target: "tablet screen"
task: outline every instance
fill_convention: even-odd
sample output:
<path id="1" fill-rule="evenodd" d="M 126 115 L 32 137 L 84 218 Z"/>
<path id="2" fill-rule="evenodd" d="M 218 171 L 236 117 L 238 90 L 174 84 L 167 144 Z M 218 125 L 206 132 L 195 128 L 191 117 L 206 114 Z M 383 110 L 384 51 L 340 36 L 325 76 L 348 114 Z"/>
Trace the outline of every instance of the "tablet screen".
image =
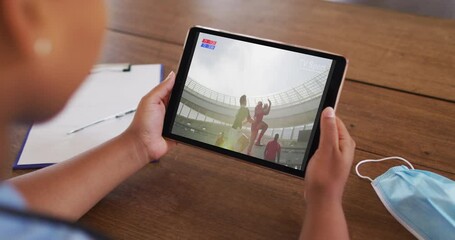
<path id="1" fill-rule="evenodd" d="M 334 60 L 332 59 L 221 36 L 201 32 L 195 37 L 191 59 L 188 63 L 188 68 L 171 129 L 171 133 L 189 140 L 240 154 L 248 158 L 274 165 L 280 165 L 289 169 L 302 170 L 305 166 L 306 156 L 311 142 L 324 93 L 334 65 Z"/>

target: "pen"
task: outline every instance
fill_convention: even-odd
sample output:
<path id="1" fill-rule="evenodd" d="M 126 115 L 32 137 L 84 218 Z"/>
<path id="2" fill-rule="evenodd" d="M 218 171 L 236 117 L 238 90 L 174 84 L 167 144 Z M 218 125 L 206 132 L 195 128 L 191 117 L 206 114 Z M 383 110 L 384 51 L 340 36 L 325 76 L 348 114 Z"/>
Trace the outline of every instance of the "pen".
<path id="1" fill-rule="evenodd" d="M 93 67 L 90 73 L 93 74 L 101 72 L 130 72 L 131 70 L 131 64 L 127 63 L 122 63 L 120 64 L 100 64 L 93 66 Z"/>
<path id="2" fill-rule="evenodd" d="M 91 123 L 76 129 L 67 132 L 67 135 L 73 134 L 95 125 L 112 119 L 116 119 L 121 118 L 125 116 L 136 112 L 136 109 L 132 109 L 130 110 L 110 116 L 104 118 Z"/>

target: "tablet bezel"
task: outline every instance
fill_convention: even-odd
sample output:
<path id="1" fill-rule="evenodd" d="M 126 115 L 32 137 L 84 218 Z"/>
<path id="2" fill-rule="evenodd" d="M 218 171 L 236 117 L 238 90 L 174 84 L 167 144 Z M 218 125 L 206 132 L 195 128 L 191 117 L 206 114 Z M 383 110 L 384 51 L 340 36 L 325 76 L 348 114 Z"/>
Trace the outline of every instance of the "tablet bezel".
<path id="1" fill-rule="evenodd" d="M 189 29 L 185 43 L 175 82 L 166 112 L 163 129 L 163 136 L 167 138 L 187 144 L 219 153 L 262 166 L 290 174 L 295 176 L 304 177 L 309 160 L 316 150 L 318 146 L 320 129 L 319 123 L 322 110 L 329 106 L 336 107 L 343 83 L 347 67 L 347 60 L 342 56 L 322 51 L 283 43 L 219 30 L 198 26 L 196 26 Z M 223 148 L 201 142 L 172 133 L 172 127 L 177 116 L 177 112 L 190 68 L 193 55 L 196 48 L 199 33 L 204 33 L 257 44 L 281 49 L 325 58 L 333 60 L 331 69 L 322 95 L 309 141 L 308 147 L 303 158 L 301 170 L 296 169 L 250 156 Z"/>

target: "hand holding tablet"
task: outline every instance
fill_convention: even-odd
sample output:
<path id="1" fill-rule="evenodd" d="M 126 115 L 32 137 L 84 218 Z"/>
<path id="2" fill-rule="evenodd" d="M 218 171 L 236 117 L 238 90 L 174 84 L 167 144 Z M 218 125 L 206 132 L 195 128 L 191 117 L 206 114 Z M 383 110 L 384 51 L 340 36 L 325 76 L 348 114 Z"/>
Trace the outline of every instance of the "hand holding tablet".
<path id="1" fill-rule="evenodd" d="M 172 94 L 166 114 L 163 135 L 168 138 L 298 176 L 304 176 L 308 161 L 317 148 L 319 140 L 319 121 L 322 110 L 328 106 L 335 107 L 342 84 L 347 64 L 344 57 L 319 51 L 256 38 L 199 27 L 192 27 L 188 34 Z"/>

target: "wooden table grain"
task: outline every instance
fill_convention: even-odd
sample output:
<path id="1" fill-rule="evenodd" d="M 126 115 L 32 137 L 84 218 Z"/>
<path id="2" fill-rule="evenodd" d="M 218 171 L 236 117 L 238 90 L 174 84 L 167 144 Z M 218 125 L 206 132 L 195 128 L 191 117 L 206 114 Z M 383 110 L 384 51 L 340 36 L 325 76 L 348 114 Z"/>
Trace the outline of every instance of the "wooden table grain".
<path id="1" fill-rule="evenodd" d="M 166 71 L 176 70 L 187 30 L 191 25 L 203 25 L 325 50 L 343 54 L 351 61 L 337 114 L 343 118 L 357 143 L 355 163 L 363 159 L 396 155 L 408 158 L 417 168 L 432 171 L 455 180 L 455 26 L 455 21 L 418 16 L 369 7 L 330 3 L 313 0 L 249 0 L 189 0 L 108 0 L 110 20 L 106 33 L 106 42 L 100 62 L 163 63 Z M 180 144 L 159 161 L 146 167 L 115 189 L 82 218 L 80 222 L 118 239 L 297 239 L 302 226 L 305 209 L 303 194 L 305 180 Z M 352 239 L 413 239 L 412 235 L 392 217 L 381 203 L 368 181 L 359 179 L 352 170 L 346 188 L 343 203 Z M 376 177 L 399 161 L 361 168 L 364 173 Z M 12 157 L 18 150 L 20 141 L 24 134 L 23 127 L 17 127 L 12 131 L 13 141 Z M 25 171 L 17 171 L 13 175 L 21 174 Z"/>

